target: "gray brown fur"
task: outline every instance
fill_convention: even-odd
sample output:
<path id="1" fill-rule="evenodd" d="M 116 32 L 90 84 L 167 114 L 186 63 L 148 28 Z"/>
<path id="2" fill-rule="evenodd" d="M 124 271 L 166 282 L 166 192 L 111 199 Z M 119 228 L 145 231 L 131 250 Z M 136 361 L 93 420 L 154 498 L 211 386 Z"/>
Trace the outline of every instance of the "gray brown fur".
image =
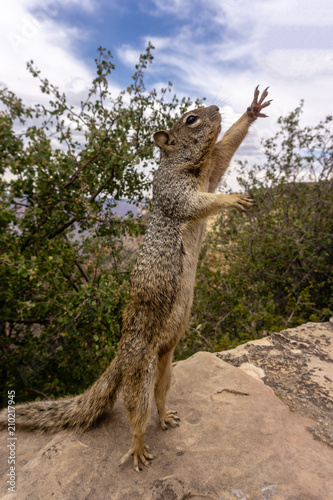
<path id="1" fill-rule="evenodd" d="M 134 455 L 134 469 L 139 471 L 139 458 L 145 466 L 151 457 L 144 442 L 145 431 L 153 395 L 157 406 L 161 427 L 166 430 L 167 424 L 176 427 L 179 420 L 175 411 L 165 409 L 166 396 L 170 386 L 172 357 L 174 348 L 185 333 L 192 303 L 196 269 L 203 236 L 206 217 L 224 208 L 235 208 L 241 212 L 252 207 L 252 201 L 245 195 L 213 194 L 233 155 L 245 137 L 252 122 L 259 116 L 265 116 L 260 111 L 271 102 L 263 102 L 267 95 L 267 88 L 260 97 L 257 87 L 252 104 L 236 123 L 227 131 L 221 140 L 217 142 L 221 127 L 221 117 L 216 105 L 187 112 L 175 123 L 170 131 L 155 132 L 154 141 L 161 151 L 161 161 L 153 182 L 153 200 L 151 217 L 137 262 L 131 276 L 131 291 L 130 302 L 123 315 L 123 332 L 116 357 L 107 369 L 92 387 L 79 396 L 48 401 L 28 403 L 16 406 L 16 424 L 22 428 L 56 431 L 67 427 L 85 431 L 112 407 L 120 387 L 124 395 L 124 400 L 133 430 L 133 439 L 130 449 L 121 460 L 120 465 L 130 456 Z M 7 416 L 3 410 L 0 415 L 0 423 L 6 423 Z M 195 117 L 190 124 L 185 121 L 191 116 Z"/>

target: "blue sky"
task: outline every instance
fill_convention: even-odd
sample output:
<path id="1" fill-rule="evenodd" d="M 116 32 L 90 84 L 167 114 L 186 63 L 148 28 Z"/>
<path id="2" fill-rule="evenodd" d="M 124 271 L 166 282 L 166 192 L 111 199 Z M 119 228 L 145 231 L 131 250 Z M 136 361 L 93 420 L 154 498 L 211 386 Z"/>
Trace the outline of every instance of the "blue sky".
<path id="1" fill-rule="evenodd" d="M 2 0 L 0 7 L 0 81 L 29 102 L 40 100 L 38 85 L 25 69 L 26 62 L 32 58 L 45 76 L 78 102 L 83 98 L 94 75 L 94 62 L 97 47 L 101 45 L 112 51 L 116 68 L 110 83 L 115 93 L 128 84 L 139 56 L 150 40 L 156 48 L 154 52 L 155 62 L 149 69 L 148 84 L 159 88 L 172 80 L 176 94 L 194 97 L 206 97 L 208 104 L 219 104 L 225 129 L 235 121 L 251 102 L 253 90 L 256 85 L 270 86 L 270 97 L 275 99 L 269 109 L 269 118 L 256 123 L 238 154 L 238 158 L 259 159 L 261 154 L 260 140 L 274 134 L 278 116 L 287 114 L 298 105 L 301 99 L 305 99 L 304 124 L 314 124 L 332 112 L 333 66 L 333 8 L 331 0 L 177 0 L 122 1 L 110 0 Z"/>

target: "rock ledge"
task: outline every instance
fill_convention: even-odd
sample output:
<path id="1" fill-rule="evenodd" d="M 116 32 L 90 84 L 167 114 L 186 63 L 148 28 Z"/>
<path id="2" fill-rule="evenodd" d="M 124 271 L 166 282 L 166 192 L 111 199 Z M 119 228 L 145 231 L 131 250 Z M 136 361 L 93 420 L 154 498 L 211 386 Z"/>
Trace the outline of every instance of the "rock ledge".
<path id="1" fill-rule="evenodd" d="M 111 415 L 102 425 L 79 437 L 67 432 L 52 435 L 17 432 L 16 493 L 7 492 L 8 454 L 8 431 L 1 431 L 0 497 L 4 499 L 65 500 L 103 499 L 126 500 L 141 498 L 149 500 L 206 499 L 222 500 L 237 499 L 249 500 L 266 499 L 328 500 L 333 497 L 333 450 L 326 444 L 331 442 L 332 374 L 332 347 L 333 329 L 331 324 L 307 324 L 295 329 L 273 334 L 269 337 L 217 355 L 202 352 L 174 366 L 172 387 L 169 398 L 169 408 L 177 409 L 182 420 L 179 428 L 163 431 L 159 428 L 157 414 L 154 407 L 147 430 L 146 439 L 155 458 L 151 466 L 137 474 L 129 462 L 118 468 L 118 460 L 127 450 L 130 443 L 130 430 L 121 399 L 117 402 Z"/>

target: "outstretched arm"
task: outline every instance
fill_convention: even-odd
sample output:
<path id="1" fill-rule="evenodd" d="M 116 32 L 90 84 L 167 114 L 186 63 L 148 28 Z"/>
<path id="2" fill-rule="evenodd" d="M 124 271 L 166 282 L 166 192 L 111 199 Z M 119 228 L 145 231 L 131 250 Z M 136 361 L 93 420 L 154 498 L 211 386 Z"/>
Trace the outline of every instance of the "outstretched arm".
<path id="1" fill-rule="evenodd" d="M 214 192 L 222 176 L 228 167 L 232 157 L 242 142 L 246 135 L 251 124 L 259 117 L 264 117 L 268 116 L 262 113 L 262 109 L 270 105 L 271 100 L 264 102 L 264 101 L 268 94 L 267 87 L 262 93 L 258 101 L 259 93 L 258 86 L 257 86 L 254 93 L 254 97 L 252 102 L 245 113 L 228 129 L 220 141 L 215 146 L 212 153 L 213 166 L 208 189 L 210 193 Z"/>
<path id="2" fill-rule="evenodd" d="M 187 207 L 188 214 L 188 218 L 191 223 L 205 218 L 213 214 L 222 209 L 234 208 L 240 212 L 244 212 L 253 206 L 253 200 L 246 195 L 242 194 L 228 194 L 208 193 L 198 191 L 191 199 Z"/>

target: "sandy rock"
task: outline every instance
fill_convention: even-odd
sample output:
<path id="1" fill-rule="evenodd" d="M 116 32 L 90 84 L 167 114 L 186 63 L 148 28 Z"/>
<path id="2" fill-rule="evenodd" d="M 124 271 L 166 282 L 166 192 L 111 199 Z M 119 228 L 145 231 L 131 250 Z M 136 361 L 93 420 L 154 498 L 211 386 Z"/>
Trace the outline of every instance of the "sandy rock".
<path id="1" fill-rule="evenodd" d="M 308 323 L 293 329 L 289 329 L 273 334 L 266 338 L 247 343 L 232 350 L 217 354 L 220 358 L 242 369 L 256 378 L 260 377 L 263 382 L 274 389 L 275 394 L 279 397 L 289 406 L 292 411 L 297 411 L 313 420 L 309 429 L 316 437 L 333 447 L 333 322 L 321 323 Z"/>
<path id="2" fill-rule="evenodd" d="M 208 499 L 220 500 L 239 499 L 267 499 L 328 500 L 333 497 L 333 451 L 327 444 L 317 439 L 307 429 L 313 425 L 313 420 L 288 407 L 265 382 L 274 369 L 250 358 L 244 352 L 237 359 L 240 364 L 250 363 L 264 370 L 265 378 L 258 380 L 213 354 L 201 352 L 174 367 L 172 387 L 169 398 L 169 408 L 178 410 L 181 421 L 180 427 L 163 431 L 159 428 L 157 414 L 154 407 L 147 430 L 146 439 L 155 458 L 150 466 L 138 474 L 133 469 L 130 461 L 118 468 L 118 459 L 127 451 L 131 437 L 126 415 L 120 398 L 108 420 L 95 429 L 81 436 L 66 432 L 48 435 L 17 432 L 17 494 L 7 493 L 7 431 L 1 431 L 0 497 L 4 499 L 65 500 L 101 499 L 124 500 L 141 498 L 149 500 Z M 306 340 L 297 332 L 297 345 L 292 343 L 287 354 L 296 356 L 295 351 L 309 352 L 314 341 L 321 364 L 316 373 L 320 374 L 320 384 L 325 378 L 324 371 L 329 364 L 327 352 L 329 336 L 325 328 L 319 331 L 323 344 L 316 344 L 314 333 Z M 283 332 L 269 339 L 272 345 L 253 346 L 248 348 L 278 350 L 270 357 L 277 362 L 285 350 L 278 347 L 277 340 L 293 334 Z M 291 377 L 292 367 L 288 365 L 285 372 Z M 281 341 L 280 345 L 290 346 L 290 340 Z M 297 393 L 290 384 L 289 389 L 293 395 Z M 302 374 L 297 363 L 296 372 Z M 263 359 L 268 352 L 262 352 Z"/>

